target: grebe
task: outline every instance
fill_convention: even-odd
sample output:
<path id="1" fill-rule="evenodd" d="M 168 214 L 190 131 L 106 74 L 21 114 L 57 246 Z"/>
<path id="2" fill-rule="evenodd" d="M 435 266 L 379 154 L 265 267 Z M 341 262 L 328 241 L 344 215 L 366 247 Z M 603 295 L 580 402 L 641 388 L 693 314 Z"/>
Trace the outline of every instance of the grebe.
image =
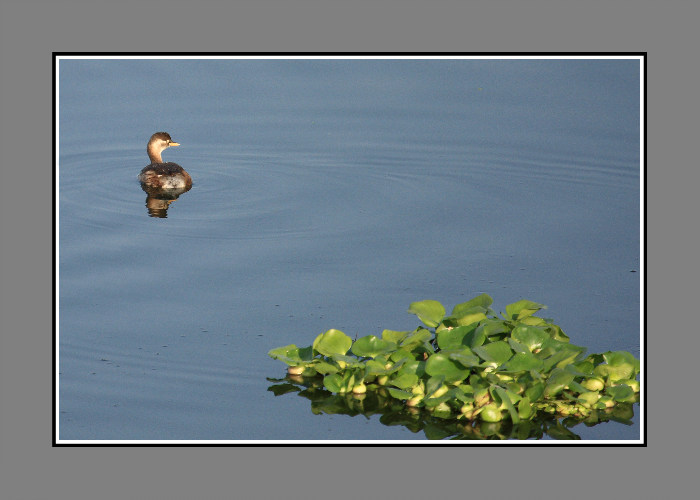
<path id="1" fill-rule="evenodd" d="M 142 169 L 138 177 L 143 187 L 157 190 L 178 189 L 189 189 L 192 185 L 192 180 L 189 174 L 180 166 L 172 162 L 163 162 L 161 155 L 162 151 L 171 146 L 179 146 L 179 143 L 172 141 L 171 136 L 165 132 L 157 132 L 151 136 L 147 146 L 147 151 L 151 164 Z"/>

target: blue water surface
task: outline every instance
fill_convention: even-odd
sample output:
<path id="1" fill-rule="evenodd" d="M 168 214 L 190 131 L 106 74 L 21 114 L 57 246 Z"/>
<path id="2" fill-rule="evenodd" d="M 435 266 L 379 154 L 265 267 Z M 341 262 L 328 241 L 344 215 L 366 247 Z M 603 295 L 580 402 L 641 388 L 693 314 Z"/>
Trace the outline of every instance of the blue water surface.
<path id="1" fill-rule="evenodd" d="M 419 322 L 405 311 L 413 300 L 435 299 L 450 307 L 485 292 L 493 297 L 495 310 L 523 298 L 547 304 L 544 316 L 553 318 L 576 343 L 594 352 L 623 349 L 640 356 L 640 73 L 638 60 L 371 60 L 61 59 L 58 68 L 58 275 L 59 439 L 68 440 L 419 440 L 427 437 L 400 426 L 384 426 L 377 417 L 313 414 L 308 400 L 293 394 L 274 396 L 268 378 L 283 378 L 286 366 L 266 356 L 270 349 L 288 344 L 309 345 L 320 332 L 336 327 L 352 337 L 381 333 L 382 329 L 413 330 Z M 144 146 L 155 131 L 167 131 L 182 146 L 166 150 L 163 159 L 183 165 L 195 180 L 193 188 L 165 207 L 163 218 L 151 217 L 136 175 L 148 162 Z M 573 429 L 583 439 L 640 439 L 638 404 L 632 426 L 613 423 Z"/>

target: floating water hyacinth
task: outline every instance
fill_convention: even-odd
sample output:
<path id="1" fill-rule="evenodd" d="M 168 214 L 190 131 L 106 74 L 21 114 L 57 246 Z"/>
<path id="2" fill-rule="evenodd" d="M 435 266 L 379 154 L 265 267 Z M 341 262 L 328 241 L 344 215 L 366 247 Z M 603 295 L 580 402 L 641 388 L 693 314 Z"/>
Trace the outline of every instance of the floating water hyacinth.
<path id="1" fill-rule="evenodd" d="M 371 393 L 395 406 L 399 402 L 405 409 L 424 411 L 442 419 L 470 422 L 495 423 L 510 420 L 513 425 L 532 421 L 546 414 L 584 420 L 610 409 L 637 401 L 640 388 L 639 380 L 640 362 L 629 352 L 619 351 L 588 355 L 585 348 L 571 344 L 567 335 L 553 321 L 535 316 L 545 305 L 526 300 L 510 304 L 499 317 L 491 307 L 493 299 L 485 293 L 467 302 L 455 306 L 449 316 L 440 302 L 429 300 L 412 303 L 407 311 L 416 315 L 423 324 L 412 331 L 383 330 L 381 338 L 370 334 L 355 341 L 339 330 L 331 329 L 317 336 L 311 346 L 301 348 L 292 344 L 269 351 L 269 356 L 288 364 L 288 378 L 293 382 L 322 380 L 322 387 L 334 395 L 351 395 L 360 400 Z"/>

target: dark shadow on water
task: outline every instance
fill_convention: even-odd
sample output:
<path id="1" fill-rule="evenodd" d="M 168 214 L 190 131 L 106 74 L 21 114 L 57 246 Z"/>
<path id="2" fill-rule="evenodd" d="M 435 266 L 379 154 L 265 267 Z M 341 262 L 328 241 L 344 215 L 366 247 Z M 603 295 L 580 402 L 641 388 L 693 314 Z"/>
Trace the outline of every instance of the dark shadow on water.
<path id="1" fill-rule="evenodd" d="M 621 403 L 612 408 L 604 410 L 593 410 L 587 418 L 566 417 L 542 412 L 530 420 L 514 424 L 509 420 L 494 423 L 455 418 L 455 414 L 442 414 L 437 411 L 407 407 L 404 403 L 389 396 L 384 389 L 372 390 L 360 395 L 336 395 L 323 388 L 323 379 L 319 377 L 310 378 L 289 375 L 283 379 L 268 378 L 267 381 L 275 383 L 267 388 L 277 396 L 294 393 L 311 401 L 311 413 L 318 414 L 358 416 L 362 415 L 369 419 L 372 415 L 379 415 L 379 422 L 388 426 L 402 426 L 414 433 L 423 432 L 427 440 L 527 440 L 532 439 L 579 440 L 583 439 L 571 429 L 581 424 L 590 427 L 609 422 L 617 422 L 627 426 L 633 426 L 634 409 L 632 403 Z"/>

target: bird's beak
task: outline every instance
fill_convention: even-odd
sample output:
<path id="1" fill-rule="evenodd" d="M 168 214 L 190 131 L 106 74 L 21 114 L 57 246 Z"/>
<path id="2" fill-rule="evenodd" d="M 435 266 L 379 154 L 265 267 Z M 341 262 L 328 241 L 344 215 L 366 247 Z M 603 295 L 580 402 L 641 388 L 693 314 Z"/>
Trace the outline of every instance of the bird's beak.
<path id="1" fill-rule="evenodd" d="M 181 144 L 176 142 L 175 142 L 171 142 L 170 141 L 169 146 L 178 146 Z"/>

